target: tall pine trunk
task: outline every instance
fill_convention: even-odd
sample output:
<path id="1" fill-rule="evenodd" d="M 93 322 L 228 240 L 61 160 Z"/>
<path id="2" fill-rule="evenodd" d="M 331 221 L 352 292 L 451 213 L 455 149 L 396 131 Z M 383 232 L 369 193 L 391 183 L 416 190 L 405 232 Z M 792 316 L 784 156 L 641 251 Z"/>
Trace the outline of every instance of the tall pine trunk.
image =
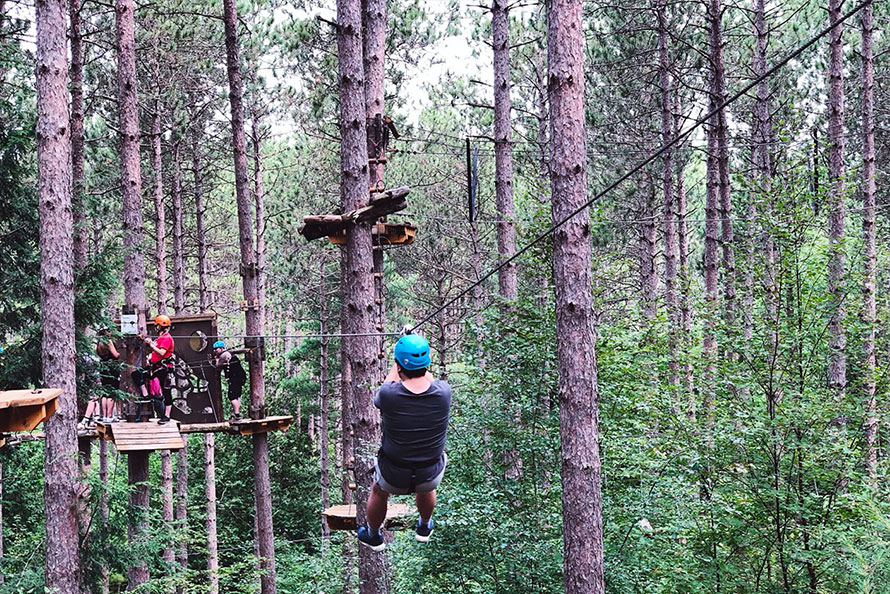
<path id="1" fill-rule="evenodd" d="M 137 93 L 135 37 L 135 5 L 133 0 L 116 0 L 117 67 L 118 97 L 120 117 L 120 151 L 124 233 L 123 241 L 124 255 L 124 295 L 126 307 L 138 315 L 138 332 L 146 332 L 143 245 L 143 228 L 141 202 L 141 167 L 139 153 L 139 119 Z M 131 486 L 130 505 L 133 509 L 127 535 L 132 543 L 145 539 L 149 499 L 148 470 L 148 452 L 133 452 L 128 455 L 128 481 Z M 134 559 L 132 566 L 128 568 L 128 588 L 135 589 L 150 579 L 145 559 Z M 127 363 L 131 365 L 140 364 L 135 360 L 139 352 L 138 339 L 128 339 Z M 125 372 L 121 383 L 134 389 Z"/>
<path id="2" fill-rule="evenodd" d="M 261 125 L 257 115 L 252 122 L 252 136 L 254 171 L 254 194 L 255 212 L 257 277 L 259 310 L 261 319 L 266 323 L 265 290 L 265 227 L 266 223 L 265 216 L 265 192 L 263 178 L 262 145 Z"/>
<path id="3" fill-rule="evenodd" d="M 243 84 L 240 66 L 237 32 L 238 21 L 234 0 L 223 0 L 228 75 L 232 125 L 234 162 L 241 259 L 240 264 L 244 297 L 247 304 L 245 316 L 245 329 L 252 352 L 249 356 L 249 372 L 251 401 L 250 418 L 259 418 L 266 415 L 265 406 L 264 359 L 258 338 L 264 334 L 264 325 L 259 309 L 259 289 L 254 244 L 243 107 Z M 276 579 L 268 442 L 268 435 L 264 433 L 253 434 L 253 456 L 258 548 L 260 560 L 262 594 L 274 594 L 276 590 Z"/>
<path id="4" fill-rule="evenodd" d="M 199 285 L 198 299 L 200 312 L 206 312 L 210 307 L 207 264 L 207 243 L 204 217 L 205 215 L 204 196 L 203 173 L 201 167 L 200 137 L 201 137 L 200 127 L 196 124 L 192 133 L 192 162 L 193 188 L 195 204 L 196 237 L 197 243 L 197 266 Z"/>
<path id="5" fill-rule="evenodd" d="M 367 148 L 365 89 L 363 61 L 362 12 L 359 0 L 337 0 L 337 41 L 339 64 L 340 123 L 341 207 L 346 211 L 365 205 L 369 198 L 369 166 Z M 351 375 L 350 382 L 343 395 L 351 404 L 351 429 L 354 434 L 352 458 L 356 485 L 357 523 L 366 524 L 366 504 L 373 479 L 373 459 L 369 453 L 379 442 L 379 429 L 373 407 L 371 386 L 378 382 L 377 371 L 376 340 L 372 336 L 343 337 L 342 356 L 348 363 Z M 345 333 L 366 333 L 374 331 L 374 301 L 372 241 L 370 225 L 358 224 L 347 228 L 343 296 Z M 385 569 L 381 558 L 366 547 L 359 547 L 359 587 L 362 594 L 384 591 L 383 577 Z"/>
<path id="6" fill-rule="evenodd" d="M 74 230 L 73 241 L 74 266 L 76 271 L 82 270 L 87 264 L 87 233 L 85 191 L 85 150 L 84 127 L 83 84 L 84 52 L 81 20 L 82 0 L 69 0 L 70 36 L 71 65 L 70 72 L 70 92 L 71 96 L 70 115 L 70 125 L 72 176 Z"/>
<path id="7" fill-rule="evenodd" d="M 187 509 L 188 479 L 188 434 L 183 434 L 185 446 L 177 452 L 177 473 L 176 496 L 176 506 L 175 513 L 178 543 L 176 558 L 182 572 L 186 572 L 188 565 L 188 532 Z M 185 588 L 181 585 L 177 587 L 177 594 L 184 594 Z"/>
<path id="8" fill-rule="evenodd" d="M 553 260 L 556 296 L 558 383 L 560 407 L 560 424 L 564 570 L 564 594 L 603 594 L 604 588 L 602 501 L 598 416 L 598 397 L 592 297 L 590 224 L 589 211 L 585 209 L 553 234 Z M 548 83 L 550 110 L 552 220 L 557 223 L 587 201 L 587 190 L 584 93 L 584 43 L 581 0 L 550 0 L 547 6 Z"/>
<path id="9" fill-rule="evenodd" d="M 495 154 L 495 182 L 498 254 L 500 264 L 513 256 L 516 250 L 515 244 L 514 211 L 511 103 L 510 93 L 511 88 L 508 4 L 507 0 L 493 0 L 491 8 L 492 18 L 492 36 L 494 79 L 494 132 Z M 500 297 L 508 303 L 516 300 L 518 295 L 517 273 L 515 263 L 511 263 L 498 270 L 498 284 Z"/>
<path id="10" fill-rule="evenodd" d="M 844 163 L 845 134 L 844 129 L 843 24 L 838 24 L 829 34 L 828 146 L 828 226 L 829 244 L 828 287 L 831 317 L 829 323 L 829 383 L 840 403 L 846 392 L 846 338 L 845 331 L 846 309 L 844 301 L 846 260 L 844 243 L 846 210 L 845 202 Z M 829 0 L 828 8 L 830 25 L 837 23 L 841 16 L 841 7 L 843 0 Z"/>
<path id="11" fill-rule="evenodd" d="M 863 9 L 861 16 L 862 54 L 862 96 L 863 170 L 862 176 L 864 256 L 863 306 L 863 318 L 865 337 L 863 344 L 865 364 L 865 385 L 866 417 L 865 425 L 866 437 L 866 467 L 870 481 L 875 485 L 877 477 L 877 434 L 879 420 L 877 416 L 876 387 L 875 323 L 876 317 L 876 254 L 875 237 L 876 233 L 875 216 L 875 128 L 874 115 L 873 6 L 870 0 Z"/>
<path id="12" fill-rule="evenodd" d="M 56 412 L 45 423 L 45 461 L 44 498 L 45 508 L 53 512 L 45 514 L 46 589 L 68 593 L 79 592 L 79 561 L 76 481 L 77 477 L 77 438 L 75 428 L 77 417 L 74 330 L 73 220 L 71 200 L 71 181 L 67 74 L 66 3 L 62 0 L 37 0 L 36 8 L 37 50 L 36 54 L 37 124 L 36 128 L 40 230 L 40 266 L 43 382 L 49 387 L 61 389 Z"/>
<path id="13" fill-rule="evenodd" d="M 177 315 L 184 313 L 185 309 L 185 276 L 184 243 L 183 199 L 182 190 L 181 137 L 174 135 L 172 157 L 172 191 L 173 241 L 174 273 L 174 310 Z"/>
<path id="14" fill-rule="evenodd" d="M 677 247 L 673 175 L 673 148 L 663 153 L 662 166 L 663 219 L 664 251 L 665 304 L 670 325 L 669 334 L 669 381 L 674 391 L 672 405 L 679 410 L 677 398 L 680 390 L 678 338 L 681 334 L 677 292 Z M 666 0 L 659 0 L 657 11 L 658 30 L 659 74 L 662 143 L 667 144 L 673 136 L 672 101 L 670 79 L 670 60 L 668 48 L 668 36 L 666 8 Z"/>
<path id="15" fill-rule="evenodd" d="M 329 339 L 326 335 L 328 331 L 327 284 L 326 277 L 326 258 L 323 253 L 319 265 L 319 310 L 320 326 L 319 330 L 321 335 L 320 346 L 319 401 L 319 448 L 322 508 L 326 509 L 331 505 L 330 496 L 329 424 Z M 326 518 L 322 516 L 322 538 L 330 537 L 330 530 Z"/>
<path id="16" fill-rule="evenodd" d="M 157 269 L 157 310 L 159 314 L 167 314 L 166 306 L 168 298 L 166 254 L 166 219 L 163 184 L 161 108 L 160 97 L 158 96 L 155 101 L 152 122 L 152 166 L 154 181 L 154 202 L 156 221 L 156 235 L 155 258 Z"/>
<path id="17" fill-rule="evenodd" d="M 692 315 L 689 297 L 690 289 L 689 266 L 688 258 L 689 254 L 689 236 L 687 228 L 687 201 L 685 187 L 685 159 L 679 151 L 675 156 L 676 180 L 675 194 L 676 198 L 677 237 L 679 268 L 678 272 L 680 321 L 682 332 L 684 348 L 683 376 L 687 402 L 686 411 L 687 417 L 694 421 L 696 417 L 696 398 L 695 394 L 693 362 L 689 352 L 692 345 Z M 679 89 L 674 95 L 673 123 L 674 137 L 679 136 L 682 118 Z"/>
<path id="18" fill-rule="evenodd" d="M 161 476 L 162 484 L 161 488 L 162 510 L 162 515 L 165 528 L 173 528 L 174 511 L 173 468 L 171 450 L 163 450 L 160 452 L 161 462 Z M 172 571 L 175 555 L 172 541 L 165 540 L 162 556 L 167 568 L 168 572 Z"/>
<path id="19" fill-rule="evenodd" d="M 219 594 L 219 571 L 217 524 L 217 506 L 215 460 L 215 436 L 212 432 L 204 435 L 205 463 L 205 500 L 207 544 L 207 566 L 209 585 L 208 594 Z"/>

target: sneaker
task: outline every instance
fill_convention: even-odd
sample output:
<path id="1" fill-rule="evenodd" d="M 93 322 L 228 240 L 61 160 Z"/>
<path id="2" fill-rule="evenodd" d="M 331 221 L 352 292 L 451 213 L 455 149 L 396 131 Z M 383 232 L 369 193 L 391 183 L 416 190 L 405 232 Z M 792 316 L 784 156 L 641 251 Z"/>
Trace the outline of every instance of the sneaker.
<path id="1" fill-rule="evenodd" d="M 368 547 L 373 551 L 378 552 L 385 550 L 385 545 L 382 534 L 379 530 L 373 535 L 367 526 L 363 526 L 358 529 L 357 535 L 358 541 Z"/>
<path id="2" fill-rule="evenodd" d="M 419 517 L 416 524 L 415 537 L 418 542 L 424 543 L 428 542 L 433 531 L 433 521 L 432 517 L 425 526 L 420 519 Z"/>
<path id="3" fill-rule="evenodd" d="M 233 413 L 230 418 L 229 421 L 239 421 L 242 419 L 242 415 L 239 413 Z"/>
<path id="4" fill-rule="evenodd" d="M 158 424 L 161 425 L 168 423 L 171 419 L 170 418 L 165 416 L 166 417 L 162 417 L 158 420 Z"/>

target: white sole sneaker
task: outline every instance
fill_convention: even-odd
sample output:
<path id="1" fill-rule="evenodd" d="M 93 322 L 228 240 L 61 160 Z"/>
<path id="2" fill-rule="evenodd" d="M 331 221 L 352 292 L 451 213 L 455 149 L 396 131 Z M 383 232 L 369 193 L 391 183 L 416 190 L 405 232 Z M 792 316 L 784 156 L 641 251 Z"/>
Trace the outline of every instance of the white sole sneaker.
<path id="1" fill-rule="evenodd" d="M 431 536 L 433 532 L 432 530 L 429 535 L 425 536 L 415 533 L 415 538 L 417 542 L 425 543 L 429 542 Z"/>

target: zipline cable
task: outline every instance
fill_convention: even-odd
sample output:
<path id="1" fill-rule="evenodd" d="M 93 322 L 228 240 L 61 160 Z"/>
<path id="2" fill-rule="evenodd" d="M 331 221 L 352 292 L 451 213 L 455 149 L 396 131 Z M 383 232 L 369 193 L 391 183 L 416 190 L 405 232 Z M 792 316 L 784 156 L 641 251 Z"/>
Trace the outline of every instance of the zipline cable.
<path id="1" fill-rule="evenodd" d="M 868 4 L 866 0 L 844 15 L 836 22 L 823 29 L 773 66 L 769 70 L 746 85 L 740 90 L 694 122 L 691 127 L 679 134 L 582 205 L 535 238 L 512 256 L 490 270 L 454 297 L 415 324 L 411 330 L 417 329 L 454 304 L 503 268 L 519 258 L 558 229 L 630 178 L 667 151 L 679 143 L 702 125 L 764 81 L 771 77 L 792 60 L 799 56 L 826 35 L 842 24 Z"/>

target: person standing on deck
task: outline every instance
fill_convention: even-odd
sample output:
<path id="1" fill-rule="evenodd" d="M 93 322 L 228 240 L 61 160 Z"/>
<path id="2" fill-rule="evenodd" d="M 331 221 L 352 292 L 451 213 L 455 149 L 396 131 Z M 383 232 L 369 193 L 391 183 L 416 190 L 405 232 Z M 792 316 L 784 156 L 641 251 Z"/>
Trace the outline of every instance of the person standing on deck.
<path id="1" fill-rule="evenodd" d="M 144 343 L 151 349 L 148 368 L 139 368 L 133 371 L 131 375 L 134 382 L 140 388 L 143 398 L 148 398 L 148 384 L 151 379 L 157 379 L 160 384 L 163 401 L 152 398 L 159 418 L 158 423 L 163 424 L 169 422 L 173 403 L 170 382 L 168 377 L 173 371 L 173 363 L 172 358 L 175 346 L 173 338 L 170 333 L 171 327 L 171 319 L 165 315 L 158 315 L 155 319 L 155 329 L 159 335 L 157 339 L 153 340 L 149 337 L 143 337 Z"/>
<path id="2" fill-rule="evenodd" d="M 247 375 L 238 357 L 226 348 L 224 341 L 218 340 L 213 345 L 213 354 L 210 362 L 213 367 L 221 370 L 221 374 L 225 376 L 228 384 L 228 397 L 232 405 L 233 413 L 230 420 L 240 420 L 241 416 L 240 412 L 242 391 L 247 380 Z"/>
<path id="3" fill-rule="evenodd" d="M 414 493 L 419 516 L 416 524 L 415 537 L 418 542 L 428 542 L 433 530 L 432 515 L 436 500 L 436 489 L 442 480 L 448 458 L 444 451 L 452 397 L 451 388 L 445 380 L 436 380 L 428 370 L 430 363 L 430 345 L 423 337 L 409 334 L 400 338 L 395 347 L 395 363 L 375 396 L 374 405 L 381 410 L 382 430 L 382 444 L 375 463 L 375 479 L 367 504 L 367 525 L 359 528 L 357 535 L 360 542 L 375 551 L 382 551 L 385 547 L 381 530 L 386 514 L 390 494 L 402 495 Z"/>

